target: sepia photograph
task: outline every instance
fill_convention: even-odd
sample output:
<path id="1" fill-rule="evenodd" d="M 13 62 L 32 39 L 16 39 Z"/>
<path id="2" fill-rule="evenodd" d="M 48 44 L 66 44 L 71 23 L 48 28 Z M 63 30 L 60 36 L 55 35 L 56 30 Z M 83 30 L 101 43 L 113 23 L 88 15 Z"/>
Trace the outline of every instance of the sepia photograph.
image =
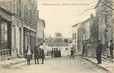
<path id="1" fill-rule="evenodd" d="M 114 49 L 113 51 L 114 45 L 114 0 L 0 0 L 0 73 L 114 73 Z"/>

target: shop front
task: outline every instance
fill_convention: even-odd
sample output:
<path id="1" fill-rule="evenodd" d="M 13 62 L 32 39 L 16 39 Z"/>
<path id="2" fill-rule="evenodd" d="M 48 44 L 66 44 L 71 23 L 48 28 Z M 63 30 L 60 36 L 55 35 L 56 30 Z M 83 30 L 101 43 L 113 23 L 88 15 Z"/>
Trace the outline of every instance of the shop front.
<path id="1" fill-rule="evenodd" d="M 11 21 L 12 23 L 11 18 L 11 13 L 4 9 L 0 7 L 0 58 L 1 56 L 0 60 L 2 60 L 2 58 L 9 56 L 11 56 L 12 55 L 11 50 Z"/>
<path id="2" fill-rule="evenodd" d="M 33 50 L 35 46 L 35 42 L 36 36 L 35 38 L 36 33 L 35 32 L 30 30 L 26 28 L 24 28 L 24 43 L 23 48 L 24 46 L 24 52 L 26 50 L 28 45 L 30 45 Z"/>

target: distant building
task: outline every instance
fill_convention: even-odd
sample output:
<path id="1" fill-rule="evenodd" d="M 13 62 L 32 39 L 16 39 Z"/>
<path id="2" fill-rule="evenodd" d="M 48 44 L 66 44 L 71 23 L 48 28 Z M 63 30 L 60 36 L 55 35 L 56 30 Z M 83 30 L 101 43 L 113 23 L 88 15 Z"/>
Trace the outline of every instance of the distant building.
<path id="1" fill-rule="evenodd" d="M 37 32 L 36 36 L 38 40 L 37 44 L 38 44 L 45 41 L 45 31 L 44 31 L 46 24 L 45 26 L 45 21 L 42 19 L 38 18 L 37 21 Z"/>
<path id="2" fill-rule="evenodd" d="M 69 49 L 72 47 L 68 44 L 70 43 L 64 42 L 48 42 L 47 45 L 52 49 L 57 50 L 61 50 L 61 55 L 64 56 L 68 56 L 69 54 Z"/>
<path id="3" fill-rule="evenodd" d="M 78 23 L 72 26 L 72 47 L 73 47 L 76 54 L 79 54 L 79 49 L 80 49 L 78 45 L 79 45 L 78 40 L 78 31 L 79 27 L 81 24 L 82 23 Z"/>

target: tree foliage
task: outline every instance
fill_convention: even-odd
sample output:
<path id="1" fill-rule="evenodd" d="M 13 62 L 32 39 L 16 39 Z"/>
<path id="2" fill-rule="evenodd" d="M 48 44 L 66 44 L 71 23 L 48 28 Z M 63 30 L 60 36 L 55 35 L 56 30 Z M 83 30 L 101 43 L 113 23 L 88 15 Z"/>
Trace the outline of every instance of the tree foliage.
<path id="1" fill-rule="evenodd" d="M 55 42 L 62 42 L 63 41 L 62 34 L 60 32 L 56 32 L 58 33 L 55 33 L 55 39 L 56 37 Z"/>

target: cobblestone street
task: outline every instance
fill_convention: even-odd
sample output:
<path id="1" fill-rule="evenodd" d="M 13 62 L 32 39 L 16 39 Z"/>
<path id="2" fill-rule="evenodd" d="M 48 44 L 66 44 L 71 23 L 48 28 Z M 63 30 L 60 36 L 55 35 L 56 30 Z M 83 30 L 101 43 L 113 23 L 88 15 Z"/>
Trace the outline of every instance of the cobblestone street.
<path id="1" fill-rule="evenodd" d="M 105 71 L 93 65 L 87 61 L 83 59 L 80 57 L 75 57 L 75 60 L 69 59 L 69 57 L 63 57 L 61 58 L 52 58 L 46 59 L 44 64 L 34 64 L 34 61 L 31 62 L 31 65 L 27 65 L 26 62 L 18 64 L 6 69 L 2 69 L 1 72 L 4 73 L 10 73 L 8 72 L 12 73 L 16 73 L 14 72 L 19 73 L 106 73 Z"/>

